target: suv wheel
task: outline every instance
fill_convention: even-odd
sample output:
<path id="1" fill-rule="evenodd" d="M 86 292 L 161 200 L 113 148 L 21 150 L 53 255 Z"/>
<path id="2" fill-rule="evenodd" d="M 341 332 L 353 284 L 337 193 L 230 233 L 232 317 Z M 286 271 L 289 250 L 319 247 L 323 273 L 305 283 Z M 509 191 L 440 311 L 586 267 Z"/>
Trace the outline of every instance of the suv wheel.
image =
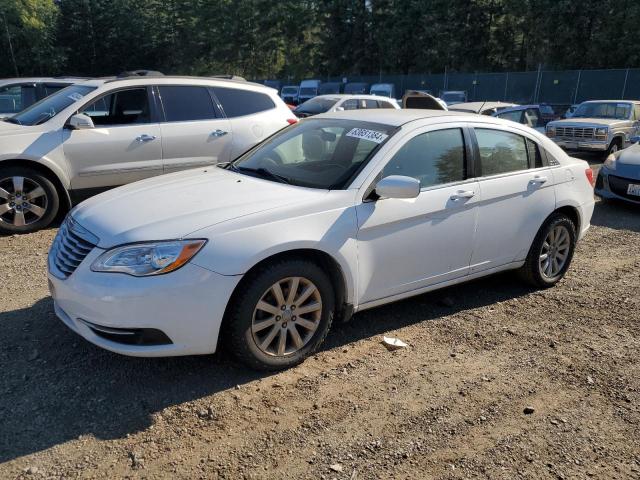
<path id="1" fill-rule="evenodd" d="M 556 213 L 551 216 L 540 229 L 531 247 L 525 263 L 520 271 L 522 277 L 533 286 L 540 288 L 547 288 L 553 286 L 563 278 L 570 265 L 577 241 L 576 228 L 571 219 L 564 214 Z"/>
<path id="2" fill-rule="evenodd" d="M 300 363 L 308 356 L 315 352 L 327 336 L 334 314 L 334 292 L 327 274 L 315 263 L 305 260 L 285 260 L 265 266 L 249 276 L 239 286 L 226 321 L 231 349 L 234 355 L 249 367 L 261 370 L 276 370 L 290 367 Z"/>
<path id="3" fill-rule="evenodd" d="M 29 168 L 14 167 L 0 169 L 0 234 L 29 233 L 48 226 L 58 213 L 59 205 L 59 197 L 55 187 L 49 179 L 37 171 Z"/>

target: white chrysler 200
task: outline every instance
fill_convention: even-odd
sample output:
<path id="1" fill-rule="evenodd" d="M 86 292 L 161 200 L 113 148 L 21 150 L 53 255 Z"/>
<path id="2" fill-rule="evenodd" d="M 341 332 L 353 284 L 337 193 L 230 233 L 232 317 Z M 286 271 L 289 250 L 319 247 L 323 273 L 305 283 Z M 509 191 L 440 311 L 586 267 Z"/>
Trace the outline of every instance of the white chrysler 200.
<path id="1" fill-rule="evenodd" d="M 68 327 L 100 347 L 131 356 L 160 356 L 213 353 L 221 341 L 241 360 L 253 368 L 278 369 L 297 364 L 320 347 L 334 318 L 507 269 L 519 269 L 525 279 L 537 287 L 550 287 L 561 279 L 569 267 L 576 243 L 588 229 L 594 205 L 592 172 L 586 162 L 569 157 L 548 138 L 525 126 L 494 118 L 450 112 L 419 110 L 377 110 L 330 113 L 307 119 L 272 136 L 229 164 L 166 175 L 125 186 L 89 199 L 71 212 L 60 229 L 49 254 L 49 279 L 56 312 Z"/>

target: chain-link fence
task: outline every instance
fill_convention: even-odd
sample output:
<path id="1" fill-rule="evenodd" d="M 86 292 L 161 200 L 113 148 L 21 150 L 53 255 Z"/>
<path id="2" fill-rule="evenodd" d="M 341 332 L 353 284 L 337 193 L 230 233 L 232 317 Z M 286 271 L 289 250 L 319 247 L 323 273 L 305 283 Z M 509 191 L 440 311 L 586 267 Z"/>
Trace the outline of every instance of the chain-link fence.
<path id="1" fill-rule="evenodd" d="M 437 96 L 444 90 L 460 90 L 466 92 L 468 101 L 502 101 L 522 104 L 537 103 L 546 103 L 552 105 L 567 105 L 594 99 L 640 99 L 640 69 L 616 69 L 614 70 L 585 70 L 551 71 L 542 70 L 527 72 L 483 73 L 409 74 L 405 75 L 389 74 L 327 77 L 315 77 L 323 81 L 340 82 L 390 83 L 395 85 L 396 96 L 401 97 L 406 90 L 427 90 Z M 301 79 L 280 79 L 281 85 L 298 85 Z"/>

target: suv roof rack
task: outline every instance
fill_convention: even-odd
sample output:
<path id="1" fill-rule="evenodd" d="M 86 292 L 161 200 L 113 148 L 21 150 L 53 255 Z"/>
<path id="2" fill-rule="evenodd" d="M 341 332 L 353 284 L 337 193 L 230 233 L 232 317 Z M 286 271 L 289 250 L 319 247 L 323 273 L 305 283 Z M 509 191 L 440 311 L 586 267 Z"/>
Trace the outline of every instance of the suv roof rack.
<path id="1" fill-rule="evenodd" d="M 116 78 L 122 78 L 140 76 L 165 76 L 162 72 L 152 70 L 138 69 L 139 70 L 125 71 L 118 74 Z"/>
<path id="2" fill-rule="evenodd" d="M 243 77 L 239 76 L 230 74 L 222 74 L 218 75 L 212 75 L 209 77 L 214 78 L 225 79 L 230 80 L 241 81 L 245 81 L 247 80 Z"/>

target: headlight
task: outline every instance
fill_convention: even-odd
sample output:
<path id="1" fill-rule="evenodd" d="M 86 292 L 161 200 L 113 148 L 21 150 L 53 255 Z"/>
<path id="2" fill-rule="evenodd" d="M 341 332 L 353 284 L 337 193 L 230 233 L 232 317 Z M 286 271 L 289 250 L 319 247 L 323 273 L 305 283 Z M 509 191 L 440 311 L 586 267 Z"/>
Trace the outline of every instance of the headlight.
<path id="1" fill-rule="evenodd" d="M 549 137 L 554 137 L 555 135 L 555 127 L 553 126 L 547 126 L 546 131 L 546 135 Z"/>
<path id="2" fill-rule="evenodd" d="M 598 136 L 605 136 L 608 134 L 608 130 L 605 126 L 604 128 L 596 128 L 595 134 Z"/>
<path id="3" fill-rule="evenodd" d="M 615 170 L 616 168 L 616 162 L 617 158 L 614 154 L 610 154 L 607 158 L 604 163 L 604 166 L 611 170 Z"/>
<path id="4" fill-rule="evenodd" d="M 176 270 L 193 258 L 207 241 L 199 238 L 198 240 L 180 240 L 132 244 L 116 247 L 102 254 L 91 266 L 91 270 L 97 272 L 118 272 L 140 277 L 162 274 Z"/>

